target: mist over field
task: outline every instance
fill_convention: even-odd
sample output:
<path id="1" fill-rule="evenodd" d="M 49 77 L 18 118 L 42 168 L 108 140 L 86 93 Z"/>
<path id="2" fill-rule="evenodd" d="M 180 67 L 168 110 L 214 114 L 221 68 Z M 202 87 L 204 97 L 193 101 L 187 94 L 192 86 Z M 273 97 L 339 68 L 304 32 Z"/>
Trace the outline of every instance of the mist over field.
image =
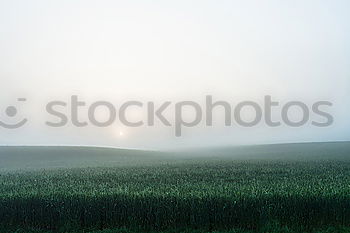
<path id="1" fill-rule="evenodd" d="M 201 162 L 229 161 L 233 162 L 248 161 L 269 161 L 274 162 L 278 161 L 291 162 L 321 162 L 323 161 L 350 162 L 350 142 L 336 142 L 332 143 L 311 143 L 279 144 L 247 146 L 225 147 L 208 147 L 159 151 L 128 149 L 97 147 L 61 146 L 22 146 L 0 147 L 0 172 L 10 172 L 49 169 L 81 168 L 116 167 L 137 167 L 157 165 L 178 164 L 189 162 Z"/>
<path id="2" fill-rule="evenodd" d="M 109 0 L 13 0 L 0 2 L 0 233 L 137 233 L 141 232 L 176 233 L 331 233 L 350 232 L 350 0 L 244 0 L 179 0 L 175 1 Z"/>

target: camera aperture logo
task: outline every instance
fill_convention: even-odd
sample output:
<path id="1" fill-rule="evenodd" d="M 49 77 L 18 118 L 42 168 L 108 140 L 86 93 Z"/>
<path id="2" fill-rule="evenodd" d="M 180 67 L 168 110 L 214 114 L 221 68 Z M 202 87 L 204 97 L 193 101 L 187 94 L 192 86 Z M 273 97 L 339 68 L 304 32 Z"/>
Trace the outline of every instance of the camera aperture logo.
<path id="1" fill-rule="evenodd" d="M 7 118 L 10 118 L 15 120 L 15 122 L 9 122 L 1 120 L 0 121 L 0 126 L 7 129 L 15 129 L 19 128 L 23 126 L 27 123 L 28 119 L 24 118 L 19 120 L 13 118 L 16 118 L 18 114 L 18 110 L 19 111 L 16 105 L 10 105 L 6 107 L 5 112 Z M 19 98 L 18 97 L 17 102 L 24 102 L 28 99 L 24 98 Z"/>
<path id="2" fill-rule="evenodd" d="M 221 119 L 226 127 L 238 126 L 245 127 L 254 127 L 263 122 L 267 127 L 276 127 L 284 125 L 290 127 L 301 127 L 309 123 L 315 127 L 328 127 L 333 124 L 334 118 L 330 111 L 333 104 L 329 101 L 317 101 L 309 105 L 301 101 L 290 101 L 282 105 L 270 96 L 266 95 L 262 104 L 252 101 L 242 101 L 233 106 L 229 101 L 218 100 L 214 101 L 213 96 L 209 95 L 205 96 L 205 106 L 191 100 L 177 102 L 165 101 L 159 104 L 151 101 L 145 102 L 135 100 L 127 101 L 117 105 L 107 101 L 98 101 L 88 104 L 76 95 L 71 95 L 70 101 L 54 100 L 46 103 L 44 111 L 47 116 L 55 119 L 43 122 L 44 126 L 55 128 L 70 125 L 77 127 L 85 127 L 91 125 L 97 127 L 108 127 L 114 125 L 118 117 L 120 123 L 127 127 L 155 126 L 156 122 L 167 127 L 172 127 L 176 137 L 181 137 L 184 127 L 189 128 L 197 126 L 203 122 L 207 128 L 213 126 L 214 122 L 213 113 L 219 109 L 224 110 L 223 119 Z M 19 110 L 17 105 L 10 105 L 5 108 L 6 119 L 11 121 L 0 120 L 0 127 L 11 130 L 20 128 L 26 125 L 30 121 L 26 118 L 19 119 L 18 114 Z M 147 112 L 145 119 L 141 115 L 139 120 L 133 120 L 128 117 L 128 110 L 137 107 Z M 275 107 L 280 107 L 279 116 L 280 120 L 273 120 L 272 112 Z M 101 120 L 96 117 L 101 109 L 108 115 L 105 120 Z M 79 117 L 83 108 L 87 111 L 86 121 L 79 120 Z M 248 119 L 244 118 L 244 113 L 248 110 L 254 114 Z M 18 98 L 17 103 L 26 102 L 27 98 Z M 291 115 L 295 115 L 297 111 L 299 120 L 295 120 Z M 171 113 L 171 119 L 168 118 L 166 112 Z M 191 115 L 189 120 L 185 115 Z M 313 119 L 317 117 L 318 121 Z"/>

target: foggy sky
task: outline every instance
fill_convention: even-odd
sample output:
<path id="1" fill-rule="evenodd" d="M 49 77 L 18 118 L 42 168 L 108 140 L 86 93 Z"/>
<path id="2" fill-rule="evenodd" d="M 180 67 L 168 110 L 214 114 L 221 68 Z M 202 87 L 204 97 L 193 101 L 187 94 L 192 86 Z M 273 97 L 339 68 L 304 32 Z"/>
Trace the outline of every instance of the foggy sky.
<path id="1" fill-rule="evenodd" d="M 21 145 L 48 144 L 92 145 L 143 148 L 169 148 L 187 146 L 222 145 L 314 141 L 350 140 L 350 46 L 350 17 L 348 13 L 350 2 L 345 0 L 326 1 L 314 0 L 281 1 L 275 0 L 257 1 L 199 1 L 144 1 L 42 0 L 0 1 L 0 77 L 2 88 L 0 95 L 1 120 L 10 122 L 25 117 L 30 120 L 25 127 L 15 130 L 0 129 L 1 144 Z M 299 128 L 280 127 L 270 128 L 262 124 L 252 128 L 244 128 L 237 126 L 223 127 L 222 112 L 217 114 L 217 123 L 212 127 L 200 126 L 185 130 L 182 137 L 176 138 L 172 128 L 157 124 L 153 127 L 127 128 L 117 122 L 113 126 L 105 128 L 92 127 L 78 128 L 71 125 L 57 129 L 47 128 L 43 123 L 51 118 L 45 112 L 45 104 L 52 100 L 69 101 L 70 95 L 77 95 L 88 103 L 100 100 L 112 101 L 117 107 L 128 100 L 163 102 L 189 100 L 203 102 L 206 95 L 212 95 L 215 100 L 226 100 L 234 105 L 243 100 L 262 101 L 266 94 L 282 102 L 297 100 L 310 104 L 316 101 L 324 100 L 334 102 L 331 112 L 334 117 L 334 125 L 326 128 L 316 128 L 309 125 Z M 18 119 L 9 119 L 4 113 L 7 105 L 16 105 L 19 110 Z M 16 103 L 19 97 L 27 98 L 26 103 Z M 145 114 L 135 111 L 136 118 Z"/>

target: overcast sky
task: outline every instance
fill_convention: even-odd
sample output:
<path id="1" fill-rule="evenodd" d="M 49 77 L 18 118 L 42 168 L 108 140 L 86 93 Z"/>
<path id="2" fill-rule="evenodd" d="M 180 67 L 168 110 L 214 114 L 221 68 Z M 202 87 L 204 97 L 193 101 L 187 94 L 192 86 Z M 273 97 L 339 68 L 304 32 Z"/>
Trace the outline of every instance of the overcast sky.
<path id="1" fill-rule="evenodd" d="M 293 0 L 288 1 L 272 0 L 219 1 L 215 0 L 140 1 L 46 0 L 0 1 L 0 78 L 1 82 L 0 105 L 2 121 L 15 122 L 24 117 L 29 120 L 26 126 L 16 130 L 0 129 L 1 144 L 75 144 L 145 148 L 166 148 L 183 146 L 224 145 L 310 141 L 350 140 L 350 14 L 350 2 L 346 0 Z M 77 95 L 88 103 L 100 100 L 108 100 L 118 106 L 126 100 L 151 101 L 155 102 L 188 100 L 203 101 L 208 94 L 213 95 L 214 99 L 229 101 L 233 105 L 242 100 L 262 101 L 266 94 L 280 101 L 299 100 L 309 104 L 321 100 L 331 101 L 334 105 L 330 111 L 334 118 L 334 124 L 327 128 L 319 128 L 308 125 L 298 128 L 279 127 L 271 128 L 261 125 L 251 128 L 233 127 L 222 127 L 223 120 L 212 127 L 199 126 L 185 131 L 182 137 L 176 138 L 172 128 L 162 126 L 129 128 L 117 123 L 110 127 L 102 128 L 93 127 L 77 128 L 70 125 L 57 129 L 47 128 L 43 124 L 49 117 L 45 112 L 45 104 L 51 100 L 69 101 L 70 95 Z M 18 106 L 18 118 L 8 118 L 4 113 L 8 105 Z M 26 103 L 17 103 L 18 96 L 27 98 Z"/>

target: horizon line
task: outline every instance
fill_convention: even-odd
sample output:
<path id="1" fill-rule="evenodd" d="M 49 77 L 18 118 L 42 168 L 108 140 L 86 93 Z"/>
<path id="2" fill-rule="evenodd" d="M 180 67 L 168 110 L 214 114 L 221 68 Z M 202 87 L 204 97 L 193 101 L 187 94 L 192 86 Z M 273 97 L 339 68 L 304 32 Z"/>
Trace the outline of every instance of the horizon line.
<path id="1" fill-rule="evenodd" d="M 158 152 L 163 152 L 181 150 L 189 150 L 200 149 L 217 148 L 238 147 L 261 146 L 286 145 L 299 144 L 303 144 L 326 143 L 349 143 L 349 140 L 336 140 L 334 141 L 309 141 L 291 142 L 269 143 L 242 144 L 230 145 L 207 146 L 193 147 L 176 148 L 170 149 L 172 148 L 166 149 L 151 149 L 143 148 L 127 147 L 123 147 L 103 145 L 95 145 L 73 144 L 16 144 L 18 145 L 12 144 L 0 144 L 0 147 L 57 147 L 88 148 L 108 149 L 131 150 L 141 151 Z"/>

